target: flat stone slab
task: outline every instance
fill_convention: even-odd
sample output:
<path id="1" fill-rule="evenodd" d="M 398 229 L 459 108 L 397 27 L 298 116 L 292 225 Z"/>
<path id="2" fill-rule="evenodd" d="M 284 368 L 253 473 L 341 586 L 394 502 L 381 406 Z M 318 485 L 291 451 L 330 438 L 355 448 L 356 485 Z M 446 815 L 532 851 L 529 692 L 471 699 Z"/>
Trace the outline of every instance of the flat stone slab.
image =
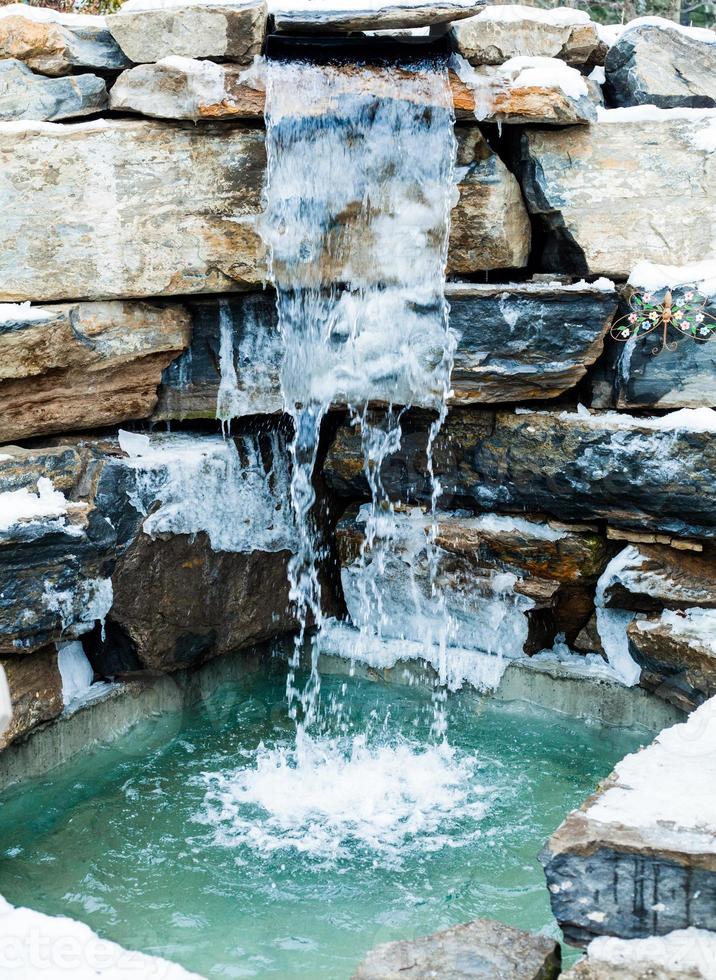
<path id="1" fill-rule="evenodd" d="M 0 62 L 0 122 L 27 119 L 52 121 L 98 113 L 107 107 L 108 99 L 105 81 L 97 76 L 88 74 L 62 78 L 49 78 L 35 74 L 21 61 L 9 58 Z"/>
<path id="2" fill-rule="evenodd" d="M 0 7 L 0 59 L 13 58 L 24 62 L 33 70 L 45 75 L 54 76 L 68 75 L 78 68 L 117 70 L 128 67 L 130 63 L 109 32 L 105 18 L 100 16 L 62 13 L 48 8 L 18 3 Z"/>
<path id="3" fill-rule="evenodd" d="M 6 217 L 0 223 L 0 301 L 60 301 L 68 299 L 105 299 L 221 292 L 263 286 L 268 274 L 266 252 L 257 225 L 261 212 L 265 164 L 264 134 L 262 129 L 226 123 L 197 126 L 145 120 L 112 119 L 66 125 L 36 122 L 0 123 L 0 213 Z M 488 268 L 513 268 L 525 265 L 529 251 L 530 225 L 517 180 L 488 145 L 475 126 L 458 131 L 459 198 L 453 210 L 449 258 L 450 272 L 461 274 Z M 358 238 L 352 269 L 360 264 L 373 276 L 377 269 L 363 260 L 372 243 Z M 339 281 L 345 281 L 343 268 L 334 269 Z"/>
<path id="4" fill-rule="evenodd" d="M 469 508 L 507 513 L 542 512 L 563 520 L 607 520 L 610 525 L 708 539 L 716 537 L 716 521 L 711 504 L 711 488 L 716 470 L 716 445 L 713 437 L 716 413 L 708 409 L 686 410 L 659 418 L 647 419 L 609 413 L 542 411 L 493 412 L 452 408 L 435 444 L 435 470 L 444 491 L 439 503 L 442 509 Z M 400 457 L 385 459 L 381 480 L 391 498 L 406 503 L 431 501 L 431 488 L 424 462 L 429 419 L 422 413 L 413 413 L 402 419 L 403 438 Z M 329 485 L 341 498 L 368 499 L 360 438 L 349 426 L 340 426 L 327 456 L 324 472 Z"/>
<path id="5" fill-rule="evenodd" d="M 450 305 L 450 325 L 457 337 L 450 404 L 478 404 L 553 397 L 577 384 L 601 352 L 603 339 L 616 306 L 616 295 L 610 283 L 596 284 L 518 283 L 501 286 L 460 283 L 446 284 L 446 295 Z M 221 380 L 221 345 L 222 319 L 231 341 L 231 356 L 236 378 L 232 409 L 234 416 L 281 412 L 283 408 L 279 377 L 284 350 L 278 327 L 274 293 L 268 291 L 189 301 L 192 320 L 192 338 L 189 350 L 166 367 L 154 419 L 216 418 Z M 412 387 L 398 369 L 386 377 L 384 365 L 388 357 L 399 367 L 405 362 L 400 352 L 404 337 L 382 329 L 365 360 L 361 398 L 387 402 L 408 401 L 416 405 L 432 393 Z M 360 356 L 360 348 L 346 352 L 346 364 Z M 370 366 L 375 363 L 379 369 L 373 374 Z"/>
<path id="6" fill-rule="evenodd" d="M 642 939 L 623 940 L 611 937 L 600 937 L 592 941 L 588 948 L 587 957 L 561 976 L 566 980 L 643 980 L 647 977 L 651 980 L 712 980 L 716 961 L 716 936 L 711 932 L 691 927 L 661 936 Z"/>
<path id="7" fill-rule="evenodd" d="M 658 935 L 693 926 L 700 929 L 716 929 L 716 797 L 712 790 L 716 780 L 716 699 L 711 699 L 699 707 L 685 723 L 664 730 L 649 747 L 626 757 L 581 808 L 571 813 L 549 840 L 541 856 L 547 878 L 553 911 L 568 941 L 583 946 L 597 935 L 616 936 L 627 939 Z"/>
<path id="8" fill-rule="evenodd" d="M 196 58 L 219 58 L 247 65 L 261 52 L 266 29 L 267 9 L 265 0 L 211 0 L 207 2 L 193 2 L 189 0 L 128 0 L 117 14 L 110 15 L 107 19 L 108 28 L 128 59 L 137 63 L 155 62 L 173 56 Z"/>
<path id="9" fill-rule="evenodd" d="M 544 10 L 536 7 L 506 4 L 488 6 L 475 16 L 459 21 L 452 26 L 451 33 L 454 49 L 473 65 L 500 65 L 514 57 L 540 57 L 559 58 L 571 65 L 583 66 L 593 58 L 599 45 L 597 27 L 585 12 L 562 7 L 552 10 Z"/>
<path id="10" fill-rule="evenodd" d="M 334 0 L 318 3 L 307 0 L 270 0 L 270 9 L 276 31 L 312 34 L 326 34 L 368 30 L 390 30 L 415 28 L 449 23 L 472 15 L 484 5 L 484 0 L 391 0 Z"/>
<path id="11" fill-rule="evenodd" d="M 705 29 L 684 27 L 666 19 L 655 17 L 638 19 L 627 25 L 615 44 L 610 48 L 605 60 L 606 90 L 611 104 L 617 106 L 654 105 L 662 108 L 693 107 L 716 107 L 716 32 Z"/>
<path id="12" fill-rule="evenodd" d="M 417 939 L 386 943 L 378 946 L 365 957 L 353 976 L 353 980 L 427 980 L 436 976 L 456 980 L 552 980 L 560 974 L 560 946 L 549 938 L 528 933 L 488 919 L 479 919 Z"/>
<path id="13" fill-rule="evenodd" d="M 676 265 L 715 257 L 710 229 L 716 224 L 716 154 L 712 153 L 716 110 L 681 109 L 667 110 L 639 106 L 627 109 L 600 110 L 598 122 L 588 127 L 570 127 L 562 129 L 531 129 L 522 136 L 522 185 L 529 210 L 541 220 L 547 234 L 542 260 L 543 268 L 626 278 L 641 260 Z"/>
<path id="14" fill-rule="evenodd" d="M 18 304 L 0 304 L 0 443 L 83 428 L 90 429 L 149 416 L 157 403 L 157 390 L 164 368 L 190 344 L 190 322 L 188 312 L 180 305 L 114 301 L 34 307 Z"/>

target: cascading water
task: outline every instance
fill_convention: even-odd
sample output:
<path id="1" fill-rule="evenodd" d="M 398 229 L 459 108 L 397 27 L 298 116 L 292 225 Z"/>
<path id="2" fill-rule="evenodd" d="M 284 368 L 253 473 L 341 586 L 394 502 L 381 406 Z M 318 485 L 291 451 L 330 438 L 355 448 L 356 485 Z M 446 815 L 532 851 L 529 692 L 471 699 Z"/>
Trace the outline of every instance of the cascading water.
<path id="1" fill-rule="evenodd" d="M 305 723 L 313 721 L 320 683 L 317 670 L 322 615 L 316 539 L 310 516 L 315 501 L 313 479 L 322 419 L 332 402 L 347 403 L 363 436 L 365 468 L 372 495 L 363 551 L 378 560 L 391 541 L 390 518 L 393 508 L 382 488 L 380 473 L 383 460 L 401 446 L 400 414 L 391 407 L 418 403 L 439 409 L 428 440 L 430 449 L 445 414 L 454 346 L 444 288 L 450 210 L 453 202 L 454 120 L 446 65 L 433 62 L 404 67 L 342 66 L 273 61 L 267 64 L 266 116 L 268 159 L 265 225 L 285 352 L 281 380 L 286 410 L 294 420 L 292 500 L 301 542 L 290 569 L 291 591 L 301 625 L 289 678 L 289 701 L 299 698 Z M 309 621 L 317 627 L 311 642 L 311 672 L 307 687 L 299 694 L 293 680 Z M 367 406 L 372 399 L 390 403 L 378 422 L 369 420 Z M 434 505 L 440 490 L 435 480 Z"/>

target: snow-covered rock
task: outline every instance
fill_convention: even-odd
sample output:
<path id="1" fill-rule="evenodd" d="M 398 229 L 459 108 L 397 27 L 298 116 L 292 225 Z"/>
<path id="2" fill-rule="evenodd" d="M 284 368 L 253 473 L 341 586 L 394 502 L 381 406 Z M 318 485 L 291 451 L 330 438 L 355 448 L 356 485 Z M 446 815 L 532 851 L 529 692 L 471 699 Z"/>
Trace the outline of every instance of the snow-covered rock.
<path id="1" fill-rule="evenodd" d="M 127 67 L 129 62 L 111 35 L 104 17 L 59 12 L 50 8 L 19 3 L 0 7 L 0 59 L 14 58 L 24 62 L 33 70 L 45 75 L 54 76 L 69 75 L 79 68 L 90 69 L 115 70 Z"/>
<path id="2" fill-rule="evenodd" d="M 665 729 L 650 746 L 625 758 L 580 809 L 571 813 L 549 840 L 541 857 L 549 887 L 553 911 L 568 941 L 582 946 L 600 934 L 628 939 L 664 934 L 693 926 L 713 930 L 716 926 L 716 795 L 712 792 L 716 777 L 716 698 L 700 706 L 685 723 Z"/>
<path id="3" fill-rule="evenodd" d="M 690 29 L 663 18 L 653 17 L 634 20 L 627 25 L 609 51 L 605 61 L 606 93 L 612 105 L 625 106 L 648 104 L 664 108 L 687 107 L 716 107 L 716 32 L 703 29 Z"/>
<path id="4" fill-rule="evenodd" d="M 113 36 L 129 60 L 138 63 L 152 63 L 168 57 L 177 56 L 192 58 L 217 58 L 247 65 L 261 52 L 266 29 L 267 9 L 265 0 L 212 0 L 208 3 L 197 0 L 127 0 L 118 13 L 107 17 L 107 25 Z"/>
<path id="5" fill-rule="evenodd" d="M 708 930 L 691 927 L 659 936 L 640 939 L 624 940 L 611 937 L 602 937 L 592 940 L 587 949 L 587 957 L 570 970 L 563 974 L 564 980 L 644 980 L 645 976 L 653 980 L 712 980 L 716 974 L 716 935 Z"/>
<path id="6" fill-rule="evenodd" d="M 545 10 L 532 6 L 502 4 L 489 6 L 475 16 L 454 24 L 451 30 L 454 48 L 473 65 L 499 65 L 514 57 L 539 57 L 558 58 L 572 65 L 582 66 L 589 62 L 598 47 L 599 41 L 596 26 L 585 12 L 563 7 Z"/>

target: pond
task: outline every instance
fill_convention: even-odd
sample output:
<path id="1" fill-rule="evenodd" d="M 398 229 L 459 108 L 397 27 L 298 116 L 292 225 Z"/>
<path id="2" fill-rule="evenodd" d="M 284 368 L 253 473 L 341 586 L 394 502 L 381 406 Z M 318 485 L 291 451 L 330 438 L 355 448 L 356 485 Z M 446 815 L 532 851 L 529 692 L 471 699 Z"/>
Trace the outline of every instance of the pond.
<path id="1" fill-rule="evenodd" d="M 224 685 L 188 710 L 146 721 L 117 744 L 99 748 L 6 795 L 0 810 L 0 891 L 11 903 L 75 917 L 121 945 L 170 958 L 207 977 L 349 978 L 365 952 L 378 942 L 414 937 L 482 915 L 558 936 L 537 854 L 546 838 L 622 756 L 649 740 L 648 734 L 594 726 L 554 713 L 457 693 L 444 702 L 447 742 L 433 738 L 435 704 L 427 690 L 338 677 L 323 677 L 320 716 L 315 731 L 297 742 L 285 701 L 285 664 L 274 660 L 267 672 Z"/>

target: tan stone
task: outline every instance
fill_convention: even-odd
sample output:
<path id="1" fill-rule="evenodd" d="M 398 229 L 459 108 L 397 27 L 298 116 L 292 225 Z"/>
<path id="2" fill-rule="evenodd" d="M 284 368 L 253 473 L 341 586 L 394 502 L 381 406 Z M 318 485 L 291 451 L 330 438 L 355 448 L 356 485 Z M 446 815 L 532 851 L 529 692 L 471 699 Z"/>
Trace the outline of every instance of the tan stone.
<path id="1" fill-rule="evenodd" d="M 0 737 L 0 749 L 4 748 L 13 741 L 39 725 L 56 717 L 61 713 L 63 706 L 61 678 L 57 664 L 57 654 L 54 647 L 49 647 L 35 653 L 4 659 L 0 661 L 5 670 L 11 695 L 13 715 L 9 728 Z"/>
<path id="2" fill-rule="evenodd" d="M 566 266 L 583 273 L 627 279 L 637 262 L 646 260 L 678 266 L 716 256 L 712 232 L 716 222 L 716 155 L 709 151 L 714 115 L 714 110 L 678 110 L 675 117 L 665 110 L 650 109 L 653 118 L 642 119 L 643 107 L 607 111 L 593 126 L 556 129 L 531 129 L 523 135 L 523 187 L 530 212 L 540 217 L 549 233 L 543 259 L 545 267 L 557 270 Z"/>
<path id="3" fill-rule="evenodd" d="M 0 442 L 82 428 L 92 428 L 150 416 L 155 406 L 163 369 L 189 344 L 191 327 L 188 311 L 175 304 L 165 306 L 117 301 L 31 308 L 13 305 L 0 312 Z"/>
<path id="4" fill-rule="evenodd" d="M 265 0 L 237 0 L 233 4 L 188 2 L 156 3 L 151 0 L 129 0 L 118 13 L 107 17 L 108 27 L 123 51 L 132 62 L 149 63 L 173 56 L 226 59 L 248 65 L 261 51 L 266 30 L 267 8 Z"/>

